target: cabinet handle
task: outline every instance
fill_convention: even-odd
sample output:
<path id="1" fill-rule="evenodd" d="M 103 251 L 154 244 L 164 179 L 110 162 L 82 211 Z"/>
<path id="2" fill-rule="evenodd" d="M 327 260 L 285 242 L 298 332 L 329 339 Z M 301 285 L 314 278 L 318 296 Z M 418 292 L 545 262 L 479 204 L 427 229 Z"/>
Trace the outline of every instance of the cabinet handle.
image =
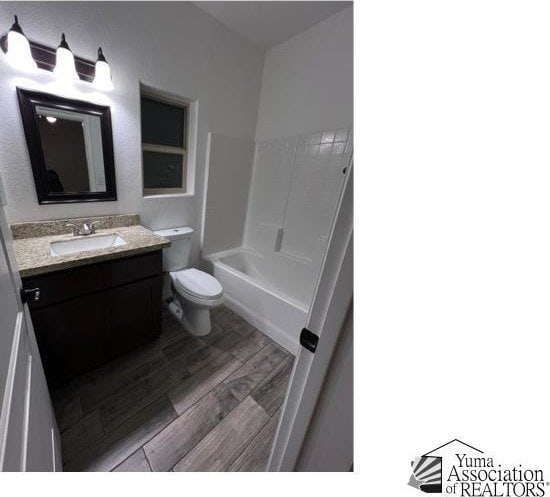
<path id="1" fill-rule="evenodd" d="M 38 288 L 26 289 L 22 287 L 20 289 L 20 293 L 21 299 L 23 303 L 29 303 L 29 301 L 34 300 L 34 302 L 38 302 L 40 299 L 40 289 Z"/>

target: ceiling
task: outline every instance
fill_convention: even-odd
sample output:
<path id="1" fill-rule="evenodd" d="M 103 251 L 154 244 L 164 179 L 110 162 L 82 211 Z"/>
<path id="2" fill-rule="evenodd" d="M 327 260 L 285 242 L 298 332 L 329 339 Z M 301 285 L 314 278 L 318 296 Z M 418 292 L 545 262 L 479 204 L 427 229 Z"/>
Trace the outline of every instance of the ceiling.
<path id="1" fill-rule="evenodd" d="M 345 8 L 351 6 L 353 2 L 345 1 L 199 1 L 194 4 L 217 19 L 229 28 L 260 48 L 267 49 L 279 44 Z"/>

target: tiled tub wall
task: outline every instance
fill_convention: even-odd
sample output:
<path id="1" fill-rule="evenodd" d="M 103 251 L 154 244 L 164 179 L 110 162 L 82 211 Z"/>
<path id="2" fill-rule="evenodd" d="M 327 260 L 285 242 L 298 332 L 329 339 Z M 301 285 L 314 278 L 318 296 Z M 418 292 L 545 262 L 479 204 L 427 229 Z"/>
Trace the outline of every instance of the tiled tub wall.
<path id="1" fill-rule="evenodd" d="M 257 145 L 245 232 L 245 246 L 258 251 L 268 259 L 272 259 L 272 265 L 282 269 L 277 273 L 291 283 L 302 287 L 299 294 L 311 296 L 320 265 L 327 243 L 345 177 L 344 170 L 348 165 L 352 149 L 352 134 L 350 129 L 339 129 L 286 138 L 260 141 Z M 306 266 L 308 277 L 299 282 L 294 280 L 295 271 L 285 272 L 281 259 L 292 260 L 289 268 L 298 264 Z"/>

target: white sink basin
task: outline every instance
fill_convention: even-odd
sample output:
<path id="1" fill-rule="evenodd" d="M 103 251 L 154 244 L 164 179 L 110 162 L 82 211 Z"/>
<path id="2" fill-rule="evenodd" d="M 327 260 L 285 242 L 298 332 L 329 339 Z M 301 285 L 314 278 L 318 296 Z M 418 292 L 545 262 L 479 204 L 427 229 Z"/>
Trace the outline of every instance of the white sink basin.
<path id="1" fill-rule="evenodd" d="M 108 234 L 110 235 L 91 236 L 91 237 L 53 242 L 50 245 L 50 252 L 53 257 L 58 256 L 72 254 L 85 251 L 95 250 L 126 245 L 126 241 L 116 234 Z"/>

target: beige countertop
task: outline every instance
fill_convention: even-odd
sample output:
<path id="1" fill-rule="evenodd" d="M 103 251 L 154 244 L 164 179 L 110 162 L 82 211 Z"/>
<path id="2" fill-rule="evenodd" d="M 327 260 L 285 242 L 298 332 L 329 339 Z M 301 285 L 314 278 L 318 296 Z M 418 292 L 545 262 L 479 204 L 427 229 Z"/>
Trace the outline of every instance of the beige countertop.
<path id="1" fill-rule="evenodd" d="M 101 229 L 97 229 L 96 234 L 83 237 L 76 237 L 71 234 L 66 234 L 21 238 L 14 238 L 13 243 L 15 254 L 21 277 L 33 276 L 46 273 L 130 256 L 160 250 L 170 245 L 170 241 L 157 235 L 142 226 L 135 224 L 135 225 Z M 122 246 L 86 251 L 60 256 L 52 256 L 50 252 L 50 243 L 58 241 L 73 240 L 79 238 L 87 238 L 116 233 L 127 243 Z"/>

